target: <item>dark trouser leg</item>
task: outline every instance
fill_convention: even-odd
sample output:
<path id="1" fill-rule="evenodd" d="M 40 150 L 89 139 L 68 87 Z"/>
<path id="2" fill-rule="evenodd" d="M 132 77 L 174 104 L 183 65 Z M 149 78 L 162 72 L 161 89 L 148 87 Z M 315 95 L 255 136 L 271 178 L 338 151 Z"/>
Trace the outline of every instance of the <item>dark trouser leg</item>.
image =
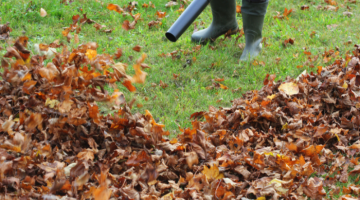
<path id="1" fill-rule="evenodd" d="M 269 0 L 242 0 L 242 11 L 243 25 L 245 36 L 246 43 L 245 48 L 241 57 L 240 56 L 240 60 L 248 60 L 253 58 L 257 56 L 260 52 L 262 48 L 261 42 L 262 38 L 262 32 L 264 21 L 265 16 L 267 9 Z"/>

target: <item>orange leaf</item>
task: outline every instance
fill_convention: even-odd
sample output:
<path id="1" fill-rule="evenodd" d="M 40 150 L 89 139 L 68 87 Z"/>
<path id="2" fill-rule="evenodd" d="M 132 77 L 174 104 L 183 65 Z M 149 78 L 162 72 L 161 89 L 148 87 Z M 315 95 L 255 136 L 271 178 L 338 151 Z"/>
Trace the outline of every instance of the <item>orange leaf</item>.
<path id="1" fill-rule="evenodd" d="M 292 13 L 293 9 L 288 10 L 286 7 L 283 15 L 286 17 L 291 13 Z"/>
<path id="2" fill-rule="evenodd" d="M 241 13 L 241 6 L 237 5 L 236 8 L 236 13 Z"/>
<path id="3" fill-rule="evenodd" d="M 60 190 L 67 190 L 67 191 L 71 190 L 72 186 L 69 181 L 70 180 L 66 180 L 65 184 L 62 186 Z"/>
<path id="4" fill-rule="evenodd" d="M 19 42 L 22 46 L 27 47 L 28 41 L 28 37 L 26 36 L 21 36 L 21 38 L 20 36 L 18 40 Z"/>
<path id="5" fill-rule="evenodd" d="M 27 72 L 24 77 L 21 78 L 21 81 L 25 81 L 30 80 L 28 81 L 32 80 L 32 78 L 31 73 Z"/>
<path id="6" fill-rule="evenodd" d="M 106 181 L 106 174 L 105 174 L 102 172 L 101 171 L 100 184 L 101 186 L 98 188 L 91 190 L 93 191 L 92 194 L 94 198 L 94 200 L 106 200 L 110 199 L 111 193 L 112 195 L 112 190 L 108 188 Z"/>
<path id="7" fill-rule="evenodd" d="M 49 47 L 49 45 L 47 45 L 40 43 L 39 45 L 39 49 L 42 51 L 48 51 Z"/>
<path id="8" fill-rule="evenodd" d="M 41 124 L 43 120 L 41 114 L 39 113 L 33 113 L 25 120 L 26 122 L 27 128 L 28 130 L 32 130 L 36 128 L 37 126 Z"/>
<path id="9" fill-rule="evenodd" d="M 222 84 L 220 84 L 220 88 L 226 90 L 228 89 L 228 87 Z"/>
<path id="10" fill-rule="evenodd" d="M 298 162 L 301 166 L 305 165 L 306 162 L 305 161 L 304 157 L 301 155 L 298 161 Z"/>
<path id="11" fill-rule="evenodd" d="M 115 11 L 121 14 L 123 11 L 123 10 L 119 5 L 115 4 L 108 4 L 107 9 L 114 11 Z"/>
<path id="12" fill-rule="evenodd" d="M 297 152 L 298 151 L 298 147 L 293 143 L 288 143 L 287 145 L 286 143 L 286 148 L 291 151 Z"/>
<path id="13" fill-rule="evenodd" d="M 321 72 L 323 67 L 321 66 L 316 67 L 318 68 L 317 73 L 320 74 L 321 74 Z"/>
<path id="14" fill-rule="evenodd" d="M 219 169 L 217 165 L 216 164 L 212 164 L 214 165 L 209 168 L 205 165 L 204 164 L 204 168 L 202 172 L 207 178 L 209 180 L 213 180 L 220 179 L 224 178 L 224 174 L 219 172 Z"/>
<path id="15" fill-rule="evenodd" d="M 67 123 L 77 126 L 87 123 L 87 120 L 82 118 L 69 118 L 67 122 Z"/>
<path id="16" fill-rule="evenodd" d="M 166 16 L 166 12 L 157 11 L 156 13 L 158 18 L 160 19 L 165 17 Z"/>
<path id="17" fill-rule="evenodd" d="M 159 84 L 161 88 L 162 87 L 164 89 L 169 86 L 167 85 L 169 84 L 164 83 L 161 79 Z"/>
<path id="18" fill-rule="evenodd" d="M 31 91 L 35 86 L 37 82 L 38 81 L 30 81 L 32 80 L 25 82 L 23 85 L 22 89 L 24 93 L 29 94 L 30 94 Z"/>
<path id="19" fill-rule="evenodd" d="M 87 49 L 86 53 L 84 54 L 91 60 L 93 60 L 97 55 L 97 51 L 92 49 Z"/>
<path id="20" fill-rule="evenodd" d="M 122 56 L 122 53 L 123 55 L 122 49 L 117 48 L 117 52 L 113 55 L 116 56 L 113 58 L 118 59 Z"/>
<path id="21" fill-rule="evenodd" d="M 215 81 L 219 82 L 223 82 L 224 80 L 224 78 L 216 78 Z"/>
<path id="22" fill-rule="evenodd" d="M 134 47 L 133 46 L 133 50 L 139 52 L 141 51 L 141 46 L 137 45 Z"/>
<path id="23" fill-rule="evenodd" d="M 146 79 L 147 73 L 142 71 L 141 70 L 141 63 L 145 60 L 147 56 L 146 54 L 142 54 L 142 57 L 136 61 L 138 62 L 133 66 L 135 70 L 135 75 L 131 78 L 131 82 L 134 83 L 144 83 L 145 81 L 145 77 Z"/>
<path id="24" fill-rule="evenodd" d="M 216 187 L 215 191 L 214 195 L 215 194 L 216 199 L 220 199 L 223 195 L 224 196 L 227 190 L 224 186 L 220 185 L 219 187 Z"/>
<path id="25" fill-rule="evenodd" d="M 212 135 L 218 135 L 220 138 L 220 140 L 223 140 L 226 135 L 227 131 L 223 129 L 219 130 L 218 130 Z"/>
<path id="26" fill-rule="evenodd" d="M 178 142 L 177 138 L 172 138 L 174 139 L 170 140 L 170 144 L 174 144 L 178 143 Z"/>
<path id="27" fill-rule="evenodd" d="M 99 124 L 100 123 L 99 114 L 99 110 L 97 105 L 96 104 L 92 104 L 88 102 L 87 106 L 88 104 L 89 113 L 89 117 L 93 119 L 96 124 Z"/>
<path id="28" fill-rule="evenodd" d="M 134 21 L 130 23 L 130 21 L 126 20 L 125 20 L 122 25 L 122 28 L 128 31 L 131 29 L 134 29 L 136 24 L 136 21 Z"/>
<path id="29" fill-rule="evenodd" d="M 311 52 L 305 51 L 304 50 L 304 54 L 308 55 L 312 55 Z"/>

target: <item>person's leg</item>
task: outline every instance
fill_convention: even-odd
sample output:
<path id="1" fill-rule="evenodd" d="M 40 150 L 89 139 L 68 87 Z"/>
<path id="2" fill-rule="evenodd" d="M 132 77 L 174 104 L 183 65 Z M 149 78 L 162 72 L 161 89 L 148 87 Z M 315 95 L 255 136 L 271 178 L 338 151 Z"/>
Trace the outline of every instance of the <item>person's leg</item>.
<path id="1" fill-rule="evenodd" d="M 262 32 L 264 21 L 265 16 L 268 6 L 269 0 L 242 0 L 242 13 L 243 25 L 245 36 L 246 43 L 245 48 L 241 57 L 240 56 L 240 60 L 246 60 L 251 59 L 257 56 L 260 52 L 262 47 L 261 43 L 262 39 Z"/>
<path id="2" fill-rule="evenodd" d="M 210 4 L 212 11 L 213 20 L 211 24 L 208 28 L 194 33 L 191 38 L 193 42 L 204 42 L 210 40 L 214 40 L 218 37 L 226 33 L 230 30 L 234 35 L 238 30 L 238 24 L 236 18 L 236 0 L 210 0 Z"/>

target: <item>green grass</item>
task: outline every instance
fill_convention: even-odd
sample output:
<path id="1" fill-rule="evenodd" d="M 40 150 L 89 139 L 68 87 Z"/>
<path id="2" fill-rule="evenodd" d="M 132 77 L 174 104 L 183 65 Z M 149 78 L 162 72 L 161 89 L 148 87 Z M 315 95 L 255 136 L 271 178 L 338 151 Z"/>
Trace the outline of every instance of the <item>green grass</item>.
<path id="1" fill-rule="evenodd" d="M 351 185 L 353 184 L 358 186 L 360 183 L 359 179 L 357 178 L 360 176 L 358 173 L 357 175 L 349 176 L 348 181 L 347 183 L 337 182 L 336 182 L 334 186 L 337 188 L 341 188 L 340 189 L 339 193 L 331 195 L 330 191 L 334 192 L 332 188 L 328 187 L 324 187 L 325 191 L 326 191 L 327 195 L 326 194 L 327 199 L 338 199 L 343 195 L 344 195 L 343 191 L 343 187 L 347 188 Z M 330 175 L 326 175 L 322 176 L 325 180 L 327 177 L 327 176 L 333 178 L 335 177 L 336 178 L 334 174 Z M 348 172 L 352 171 L 349 168 Z"/>
<path id="2" fill-rule="evenodd" d="M 102 0 L 103 4 L 94 0 L 76 0 L 68 5 L 60 4 L 60 1 L 42 1 L 38 0 L 28 1 L 1 0 L 0 7 L 1 24 L 9 22 L 13 31 L 10 35 L 14 38 L 26 34 L 30 40 L 30 51 L 34 43 L 52 43 L 56 38 L 72 47 L 77 47 L 73 40 L 68 44 L 65 37 L 60 34 L 64 27 L 68 27 L 72 21 L 71 17 L 77 14 L 86 13 L 89 18 L 114 30 L 109 34 L 98 31 L 91 25 L 85 24 L 79 34 L 80 42 L 94 41 L 99 44 L 98 52 L 113 54 L 118 47 L 124 49 L 124 54 L 119 61 L 132 65 L 141 54 L 131 50 L 136 45 L 143 46 L 142 51 L 148 55 L 146 62 L 152 68 L 145 71 L 149 74 L 145 84 L 136 86 L 138 92 L 130 93 L 120 84 L 120 90 L 124 92 L 127 100 L 138 99 L 134 105 L 143 104 L 142 108 L 133 107 L 134 112 L 148 110 L 175 135 L 178 131 L 178 125 L 185 127 L 190 126 L 189 118 L 192 113 L 208 109 L 208 106 L 223 107 L 231 106 L 231 100 L 241 97 L 242 92 L 261 88 L 263 79 L 267 73 L 277 75 L 278 79 L 283 79 L 287 76 L 295 77 L 304 70 L 315 70 L 317 66 L 325 66 L 321 55 L 325 50 L 333 49 L 338 46 L 342 56 L 347 51 L 353 49 L 353 45 L 344 45 L 350 38 L 354 43 L 358 42 L 360 26 L 358 26 L 360 5 L 347 3 L 340 7 L 337 12 L 320 10 L 315 9 L 319 5 L 326 6 L 323 0 L 314 0 L 314 5 L 305 0 L 294 1 L 290 0 L 271 0 L 265 22 L 263 34 L 268 45 L 256 60 L 264 62 L 266 66 L 260 65 L 254 66 L 253 62 L 239 63 L 239 58 L 243 49 L 239 48 L 238 43 L 244 43 L 244 36 L 236 44 L 235 37 L 220 42 L 220 38 L 214 43 L 205 45 L 197 52 L 190 55 L 185 55 L 179 52 L 179 58 L 160 57 L 159 54 L 172 52 L 178 50 L 191 50 L 197 45 L 189 41 L 194 28 L 190 27 L 176 43 L 168 42 L 163 35 L 180 14 L 176 10 L 180 7 L 165 8 L 166 0 L 152 0 L 156 8 L 144 8 L 140 5 L 150 2 L 139 0 L 137 10 L 133 13 L 141 13 L 141 19 L 134 30 L 126 31 L 121 27 L 123 20 L 133 20 L 129 15 L 125 17 L 113 11 L 106 9 L 107 3 L 116 3 L 123 7 L 126 3 L 122 1 Z M 165 11 L 167 16 L 162 19 L 162 25 L 149 30 L 147 23 L 156 19 L 156 11 Z M 196 19 L 196 23 L 204 22 L 204 27 L 210 25 L 212 16 L 210 6 Z M 228 86 L 228 90 L 217 89 L 207 90 L 206 87 L 211 85 L 214 78 L 225 78 L 223 85 Z M 283 12 L 285 8 L 295 9 L 288 19 L 280 20 L 274 19 L 276 11 Z M 319 59 L 313 63 L 314 68 L 309 67 L 310 63 L 306 64 L 307 56 L 303 53 L 305 48 L 314 55 L 320 55 Z M 295 38 L 295 44 L 284 48 L 282 42 L 289 38 Z M 347 5 L 354 14 L 351 18 L 344 16 L 343 12 L 348 10 Z M 155 84 L 159 85 L 160 80 L 167 84 L 168 88 L 151 87 Z M 44 19 L 39 14 L 40 8 L 44 8 L 48 14 Z M 302 11 L 299 7 L 309 3 L 310 11 Z M 326 25 L 338 24 L 337 28 L 329 30 Z M 242 28 L 241 14 L 237 14 L 237 21 Z M 192 60 L 195 56 L 196 60 L 190 66 L 186 64 L 188 60 Z M 181 74 L 175 81 L 173 74 Z M 241 92 L 231 92 L 241 87 Z M 300 70 L 295 66 L 304 65 Z M 0 43 L 5 49 L 5 41 Z M 310 36 L 313 31 L 317 31 L 315 35 Z M 129 61 L 129 55 L 135 59 Z M 134 72 L 130 66 L 130 74 Z M 107 107 L 103 107 L 103 111 L 107 111 Z M 6 52 L 2 49 L 1 56 Z M 212 51 L 211 46 L 217 48 Z"/>
<path id="3" fill-rule="evenodd" d="M 124 53 L 119 62 L 127 63 L 131 66 L 141 54 L 131 50 L 136 45 L 143 46 L 142 51 L 148 55 L 146 62 L 152 68 L 144 70 L 149 74 L 145 84 L 141 85 L 137 84 L 137 92 L 133 93 L 128 92 L 125 87 L 119 85 L 120 90 L 125 94 L 127 101 L 136 98 L 135 105 L 142 104 L 142 108 L 133 107 L 133 111 L 144 113 L 145 109 L 149 110 L 159 122 L 166 125 L 166 129 L 171 131 L 173 136 L 179 133 L 178 126 L 185 127 L 190 127 L 190 115 L 195 112 L 207 110 L 210 105 L 217 107 L 226 107 L 231 106 L 231 100 L 241 97 L 242 93 L 249 90 L 260 89 L 264 78 L 267 74 L 276 74 L 278 79 L 284 79 L 288 76 L 295 77 L 305 70 L 314 71 L 317 66 L 325 66 L 330 63 L 323 63 L 322 52 L 339 47 L 339 55 L 343 57 L 347 51 L 353 50 L 353 45 L 359 42 L 360 22 L 360 6 L 356 4 L 351 4 L 338 0 L 339 8 L 337 12 L 316 9 L 318 5 L 326 6 L 323 0 L 297 0 L 271 0 L 265 22 L 263 34 L 268 45 L 264 48 L 262 53 L 256 60 L 266 65 L 255 65 L 251 62 L 238 62 L 243 49 L 239 48 L 239 43 L 244 43 L 244 36 L 236 44 L 235 37 L 222 41 L 218 40 L 203 46 L 195 53 L 188 55 L 178 53 L 179 57 L 175 59 L 168 57 L 160 57 L 159 54 L 168 53 L 179 50 L 192 50 L 197 44 L 191 43 L 190 38 L 195 26 L 190 27 L 180 39 L 175 43 L 168 42 L 163 34 L 180 15 L 176 10 L 180 7 L 165 8 L 166 0 L 152 0 L 156 8 L 143 8 L 141 5 L 150 1 L 139 0 L 137 10 L 133 13 L 141 13 L 141 19 L 134 30 L 126 31 L 121 26 L 124 20 L 133 20 L 129 15 L 125 17 L 113 11 L 106 9 L 107 3 L 114 3 L 124 7 L 124 1 L 102 0 L 103 4 L 94 0 L 76 0 L 68 5 L 60 4 L 60 1 L 22 0 L 0 0 L 0 25 L 9 22 L 12 29 L 11 38 L 17 38 L 25 33 L 29 38 L 29 49 L 34 51 L 33 44 L 38 43 L 50 43 L 57 39 L 73 48 L 77 46 L 73 40 L 68 44 L 65 37 L 60 32 L 72 22 L 72 16 L 77 14 L 86 13 L 89 18 L 114 30 L 109 34 L 98 31 L 91 25 L 85 24 L 79 35 L 80 43 L 85 43 L 91 41 L 97 42 L 99 46 L 98 53 L 114 54 L 117 48 L 122 48 Z M 162 25 L 149 30 L 147 23 L 156 19 L 156 11 L 165 11 L 167 16 L 162 21 Z M 225 78 L 223 85 L 228 86 L 228 90 L 219 89 L 207 90 L 206 87 L 211 85 L 214 78 Z M 205 27 L 211 24 L 211 10 L 209 6 L 195 22 L 204 22 Z M 295 9 L 288 19 L 280 20 L 274 19 L 276 11 L 283 12 L 285 8 Z M 308 56 L 304 54 L 304 50 L 312 53 L 312 57 L 320 55 L 316 62 L 306 63 Z M 283 47 L 283 41 L 290 38 L 295 38 L 295 44 Z M 0 55 L 4 55 L 7 44 L 0 40 L 1 51 Z M 337 186 L 346 186 L 354 182 L 356 177 L 349 177 L 349 184 L 337 183 Z M 40 8 L 44 8 L 48 14 L 45 18 L 41 17 L 39 12 Z M 301 11 L 301 6 L 307 4 L 311 7 L 308 11 Z M 342 14 L 349 8 L 353 15 L 349 17 Z M 161 80 L 169 86 L 164 89 L 158 85 Z M 241 15 L 237 14 L 237 19 L 240 27 L 242 27 Z M 190 65 L 186 62 L 196 57 L 196 61 Z M 339 25 L 335 28 L 328 30 L 327 25 Z M 104 105 L 101 109 L 105 112 L 110 112 Z M 180 74 L 177 79 L 173 79 L 173 74 Z M 352 39 L 352 44 L 348 45 L 343 44 Z M 130 67 L 129 74 L 133 74 L 134 70 Z M 240 88 L 240 93 L 231 91 Z M 301 64 L 303 68 L 297 69 Z M 212 51 L 211 47 L 217 48 Z M 129 56 L 133 57 L 132 61 Z"/>

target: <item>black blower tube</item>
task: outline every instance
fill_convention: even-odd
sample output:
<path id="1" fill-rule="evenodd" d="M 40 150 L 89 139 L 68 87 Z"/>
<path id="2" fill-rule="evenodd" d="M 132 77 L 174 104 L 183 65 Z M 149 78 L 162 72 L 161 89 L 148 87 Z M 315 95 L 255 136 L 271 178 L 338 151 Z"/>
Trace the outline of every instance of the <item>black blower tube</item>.
<path id="1" fill-rule="evenodd" d="M 209 3 L 210 0 L 193 0 L 192 2 L 176 21 L 166 33 L 165 36 L 166 34 L 167 39 L 173 42 L 176 42 L 180 37 L 195 20 L 202 12 L 206 7 Z"/>

